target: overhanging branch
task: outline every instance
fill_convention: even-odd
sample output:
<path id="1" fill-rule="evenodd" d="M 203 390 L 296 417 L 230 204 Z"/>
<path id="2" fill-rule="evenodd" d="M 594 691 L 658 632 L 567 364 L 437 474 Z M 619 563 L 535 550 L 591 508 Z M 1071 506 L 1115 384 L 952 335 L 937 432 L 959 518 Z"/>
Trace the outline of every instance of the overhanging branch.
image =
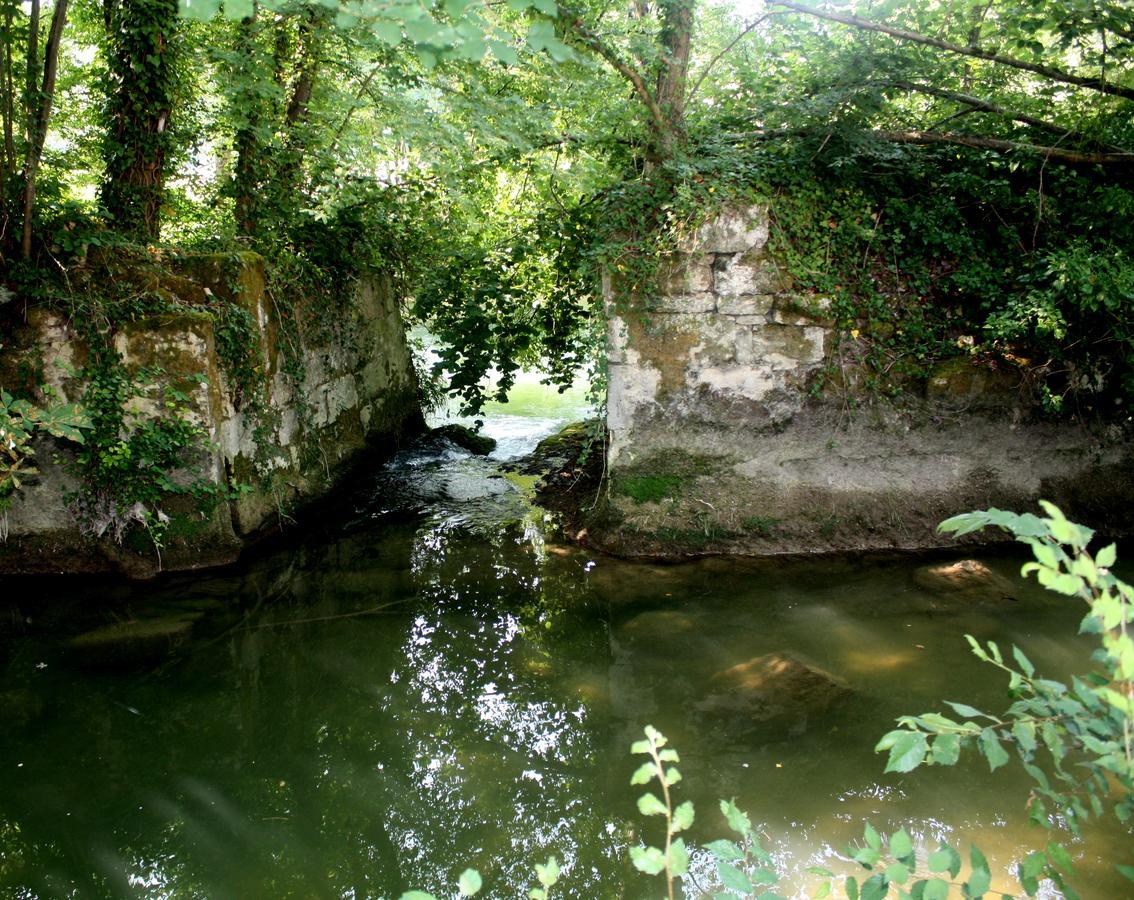
<path id="1" fill-rule="evenodd" d="M 949 52 L 976 58 L 1040 75 L 1050 80 L 1080 87 L 1129 100 L 1134 100 L 1134 89 L 1115 84 L 1100 78 L 1075 75 L 1053 67 L 1004 56 L 976 46 L 963 46 L 918 33 L 885 25 L 855 16 L 824 11 L 788 0 L 768 0 L 769 5 L 783 7 L 803 14 L 865 30 L 881 33 L 902 40 L 933 47 Z"/>
<path id="2" fill-rule="evenodd" d="M 1074 165 L 1134 166 L 1134 152 L 1091 152 L 962 134 L 924 131 L 900 131 L 878 130 L 870 133 L 885 140 L 899 143 L 922 144 L 932 144 L 945 143 L 981 149 L 989 149 L 999 151 L 1020 151 L 1042 156 L 1048 159 Z"/>

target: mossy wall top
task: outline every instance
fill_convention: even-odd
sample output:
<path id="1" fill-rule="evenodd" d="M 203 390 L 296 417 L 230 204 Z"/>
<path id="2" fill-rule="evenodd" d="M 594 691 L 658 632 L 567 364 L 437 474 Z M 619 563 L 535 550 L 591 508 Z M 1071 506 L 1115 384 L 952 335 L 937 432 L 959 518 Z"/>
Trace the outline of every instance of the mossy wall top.
<path id="1" fill-rule="evenodd" d="M 361 278 L 343 296 L 317 299 L 268 288 L 263 259 L 252 253 L 190 256 L 164 261 L 153 286 L 167 298 L 164 311 L 141 315 L 112 328 L 108 337 L 126 372 L 175 389 L 186 398 L 177 413 L 199 428 L 202 437 L 184 454 L 182 468 L 170 473 L 172 483 L 193 488 L 171 493 L 160 502 L 164 530 L 159 564 L 166 569 L 193 568 L 232 561 L 249 537 L 290 517 L 297 508 L 328 491 L 366 448 L 393 444 L 422 425 L 415 378 L 399 310 L 389 279 L 378 273 Z M 79 498 L 85 490 L 73 448 L 48 442 L 36 449 L 39 476 L 16 493 L 6 514 L 7 541 L 0 542 L 0 571 L 120 571 L 143 576 L 158 570 L 158 551 L 141 533 L 117 542 L 84 518 Z M 81 401 L 89 387 L 88 342 L 79 323 L 52 308 L 32 307 L 0 357 L 0 385 L 30 390 L 33 397 Z M 162 390 L 143 392 L 131 400 L 122 427 L 171 414 Z"/>

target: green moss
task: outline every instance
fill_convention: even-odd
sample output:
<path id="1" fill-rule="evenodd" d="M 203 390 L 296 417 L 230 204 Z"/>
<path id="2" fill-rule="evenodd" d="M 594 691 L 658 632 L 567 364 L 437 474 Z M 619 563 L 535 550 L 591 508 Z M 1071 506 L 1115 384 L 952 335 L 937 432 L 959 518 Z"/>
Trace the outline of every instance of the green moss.
<path id="1" fill-rule="evenodd" d="M 632 499 L 635 503 L 656 502 L 678 496 L 686 479 L 684 476 L 671 474 L 659 475 L 623 476 L 615 479 L 615 489 L 620 493 Z"/>
<path id="2" fill-rule="evenodd" d="M 720 469 L 722 462 L 720 458 L 691 454 L 675 449 L 669 449 L 637 462 L 613 476 L 613 488 L 615 492 L 631 498 L 635 503 L 655 502 L 680 496 L 687 484 L 699 477 L 713 474 Z"/>

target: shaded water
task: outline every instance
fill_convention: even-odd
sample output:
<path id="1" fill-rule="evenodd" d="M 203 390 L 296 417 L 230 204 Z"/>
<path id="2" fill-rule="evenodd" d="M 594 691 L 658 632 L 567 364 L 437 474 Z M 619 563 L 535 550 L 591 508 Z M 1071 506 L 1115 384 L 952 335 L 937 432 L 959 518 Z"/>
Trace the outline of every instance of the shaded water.
<path id="1" fill-rule="evenodd" d="M 452 897 L 456 875 L 468 865 L 484 873 L 488 897 L 522 897 L 534 881 L 532 865 L 553 853 L 566 863 L 561 897 L 656 897 L 658 885 L 629 870 L 625 849 L 640 833 L 628 746 L 647 722 L 669 735 L 684 757 L 678 798 L 695 800 L 698 816 L 691 839 L 702 843 L 726 833 L 715 799 L 736 796 L 790 868 L 817 863 L 858 835 L 865 817 L 882 829 L 904 824 L 932 849 L 936 839 L 978 840 L 1002 866 L 1045 841 L 1023 822 L 1027 782 L 1011 770 L 990 775 L 977 764 L 887 777 L 871 747 L 897 715 L 937 708 L 943 696 L 996 710 L 1005 707 L 1003 679 L 970 656 L 962 634 L 1024 645 L 1042 671 L 1058 676 L 1084 668 L 1091 645 L 1073 637 L 1081 610 L 1018 582 L 1015 561 L 989 560 L 990 567 L 1013 582 L 1013 600 L 964 601 L 917 586 L 914 563 L 751 563 L 713 560 L 671 567 L 617 562 L 546 542 L 542 513 L 488 463 L 437 448 L 404 456 L 361 488 L 351 521 L 229 574 L 173 578 L 153 587 L 61 585 L 50 603 L 25 603 L 33 619 L 10 644 L 0 681 L 0 894 L 24 897 L 394 897 L 411 885 Z M 191 642 L 139 669 L 90 668 L 65 646 L 67 632 L 160 611 L 197 617 Z M 762 721 L 727 671 L 767 654 L 786 654 L 830 675 L 849 691 L 818 712 L 804 704 Z M 1123 896 L 1100 859 L 1124 858 L 1128 835 L 1110 832 L 1079 848 L 1084 897 Z M 4 595 L 44 594 L 44 582 L 9 581 Z"/>

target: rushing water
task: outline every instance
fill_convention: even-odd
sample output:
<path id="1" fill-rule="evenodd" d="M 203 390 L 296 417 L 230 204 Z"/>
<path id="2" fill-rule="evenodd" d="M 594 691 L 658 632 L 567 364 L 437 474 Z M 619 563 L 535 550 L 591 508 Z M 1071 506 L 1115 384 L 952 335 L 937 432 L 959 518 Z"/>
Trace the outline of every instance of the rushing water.
<path id="1" fill-rule="evenodd" d="M 658 885 L 628 867 L 625 847 L 655 830 L 636 813 L 628 747 L 648 722 L 666 732 L 683 756 L 678 798 L 696 801 L 695 843 L 726 834 L 715 799 L 735 796 L 804 891 L 806 865 L 826 863 L 871 821 L 881 829 L 905 824 L 922 846 L 975 839 L 1004 867 L 1047 837 L 1023 824 L 1027 782 L 1010 767 L 991 775 L 979 763 L 886 777 L 872 746 L 898 715 L 938 708 L 941 697 L 998 710 L 1005 705 L 1003 679 L 969 655 L 963 634 L 1023 645 L 1042 670 L 1058 676 L 1084 668 L 1091 644 L 1073 636 L 1081 611 L 1016 579 L 1017 561 L 988 560 L 994 572 L 1013 581 L 1011 597 L 966 598 L 920 587 L 916 563 L 760 563 L 714 560 L 679 566 L 632 565 L 547 542 L 542 514 L 492 463 L 428 445 L 405 454 L 359 487 L 355 514 L 344 523 L 226 574 L 176 577 L 148 586 L 0 581 L 5 597 L 22 596 L 29 616 L 0 659 L 0 893 L 17 897 L 394 897 L 410 886 L 453 897 L 456 875 L 467 865 L 482 871 L 488 897 L 523 897 L 534 882 L 533 864 L 554 853 L 565 864 L 560 896 L 587 898 L 658 896 Z M 142 666 L 96 665 L 67 645 L 68 636 L 100 624 L 161 615 L 194 620 L 192 640 Z M 747 700 L 744 664 L 772 655 L 829 674 L 839 695 L 826 706 L 809 684 L 775 716 Z M 1102 860 L 1124 858 L 1129 835 L 1107 831 L 1078 848 L 1084 897 L 1124 896 Z M 521 451 L 517 421 L 490 420 L 506 456 Z M 544 432 L 576 412 L 570 397 L 559 410 L 533 409 Z"/>

